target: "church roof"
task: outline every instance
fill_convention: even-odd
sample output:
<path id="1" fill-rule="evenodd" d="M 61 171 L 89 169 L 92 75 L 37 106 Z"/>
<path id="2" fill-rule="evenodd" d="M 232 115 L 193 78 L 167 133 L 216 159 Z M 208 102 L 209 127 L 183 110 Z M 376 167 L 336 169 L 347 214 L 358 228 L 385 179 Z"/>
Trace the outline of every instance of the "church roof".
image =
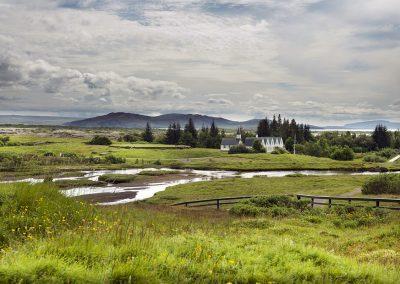
<path id="1" fill-rule="evenodd" d="M 221 145 L 227 146 L 232 145 L 237 145 L 239 144 L 239 140 L 235 138 L 222 138 Z"/>

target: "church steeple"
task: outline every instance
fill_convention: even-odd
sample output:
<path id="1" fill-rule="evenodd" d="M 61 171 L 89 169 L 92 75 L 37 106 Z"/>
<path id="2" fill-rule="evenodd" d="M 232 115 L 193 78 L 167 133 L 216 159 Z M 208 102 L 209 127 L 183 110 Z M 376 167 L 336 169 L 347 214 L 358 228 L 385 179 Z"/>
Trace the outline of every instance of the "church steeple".
<path id="1" fill-rule="evenodd" d="M 236 140 L 241 141 L 242 141 L 241 128 L 240 126 L 237 130 L 236 139 Z"/>

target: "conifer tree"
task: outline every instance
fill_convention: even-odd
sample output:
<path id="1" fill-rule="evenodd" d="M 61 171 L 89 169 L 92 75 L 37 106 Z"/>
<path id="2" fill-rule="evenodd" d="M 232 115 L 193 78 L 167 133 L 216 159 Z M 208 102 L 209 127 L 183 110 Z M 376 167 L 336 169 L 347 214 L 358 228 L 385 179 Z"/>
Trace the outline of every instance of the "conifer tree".
<path id="1" fill-rule="evenodd" d="M 385 148 L 390 146 L 391 142 L 391 139 L 390 134 L 387 129 L 386 126 L 380 124 L 378 125 L 377 125 L 372 135 L 372 137 L 375 143 L 379 149 Z"/>
<path id="2" fill-rule="evenodd" d="M 152 129 L 149 123 L 150 122 L 147 122 L 145 130 L 142 134 L 143 140 L 147 142 L 153 142 L 154 138 L 152 131 Z"/>

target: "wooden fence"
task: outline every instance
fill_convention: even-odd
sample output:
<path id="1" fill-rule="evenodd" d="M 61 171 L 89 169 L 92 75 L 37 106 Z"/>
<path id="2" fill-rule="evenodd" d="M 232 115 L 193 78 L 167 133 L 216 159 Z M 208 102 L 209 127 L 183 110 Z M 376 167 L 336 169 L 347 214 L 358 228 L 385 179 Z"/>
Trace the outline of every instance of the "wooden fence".
<path id="1" fill-rule="evenodd" d="M 351 205 L 363 207 L 374 207 L 395 210 L 400 210 L 400 206 L 382 206 L 382 203 L 396 204 L 400 205 L 400 199 L 388 198 L 374 198 L 352 197 L 319 196 L 315 195 L 308 195 L 298 194 L 296 196 L 298 200 L 305 199 L 310 199 L 310 206 L 313 207 L 316 205 L 326 205 L 330 207 L 335 206 Z M 235 204 L 239 202 L 244 199 L 248 199 L 256 197 L 264 197 L 262 196 L 240 196 L 236 197 L 226 197 L 211 199 L 188 201 L 176 203 L 171 206 L 197 207 L 214 206 L 218 209 L 220 209 L 222 205 Z M 334 203 L 335 199 L 337 201 L 347 201 L 347 203 Z M 361 205 L 360 203 L 370 203 L 370 206 Z M 327 203 L 322 201 L 327 200 Z M 353 202 L 358 202 L 354 205 Z"/>

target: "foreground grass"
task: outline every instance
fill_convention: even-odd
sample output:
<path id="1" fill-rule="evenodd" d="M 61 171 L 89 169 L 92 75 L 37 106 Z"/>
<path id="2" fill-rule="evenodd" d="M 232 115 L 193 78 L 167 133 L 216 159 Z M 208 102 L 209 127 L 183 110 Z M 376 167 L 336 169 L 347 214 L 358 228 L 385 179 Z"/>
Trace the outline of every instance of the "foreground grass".
<path id="1" fill-rule="evenodd" d="M 360 188 L 368 177 L 360 175 L 340 175 L 336 176 L 304 176 L 282 177 L 256 177 L 251 179 L 235 178 L 194 183 L 185 184 L 167 188 L 165 191 L 158 193 L 146 202 L 167 204 L 181 201 L 196 200 L 223 197 L 230 197 L 248 195 L 265 195 L 288 194 L 308 194 L 337 195 L 355 192 Z"/>
<path id="2" fill-rule="evenodd" d="M 135 205 L 94 209 L 62 196 L 50 184 L 33 186 L 25 185 L 0 185 L 2 201 L 0 226 L 10 237 L 0 254 L 0 279 L 5 282 L 68 282 L 181 283 L 206 282 L 224 283 L 273 282 L 368 282 L 395 283 L 400 280 L 399 266 L 400 262 L 400 229 L 397 212 L 389 216 L 383 223 L 355 228 L 338 228 L 329 220 L 322 219 L 318 222 L 301 216 L 286 218 L 235 218 L 225 212 L 182 210 L 161 206 Z M 29 236 L 14 233 L 17 228 L 38 226 L 48 218 L 55 228 L 48 231 L 32 230 Z M 18 216 L 19 223 L 12 222 L 14 215 Z M 6 209 L 11 207 L 16 209 L 8 213 Z"/>

